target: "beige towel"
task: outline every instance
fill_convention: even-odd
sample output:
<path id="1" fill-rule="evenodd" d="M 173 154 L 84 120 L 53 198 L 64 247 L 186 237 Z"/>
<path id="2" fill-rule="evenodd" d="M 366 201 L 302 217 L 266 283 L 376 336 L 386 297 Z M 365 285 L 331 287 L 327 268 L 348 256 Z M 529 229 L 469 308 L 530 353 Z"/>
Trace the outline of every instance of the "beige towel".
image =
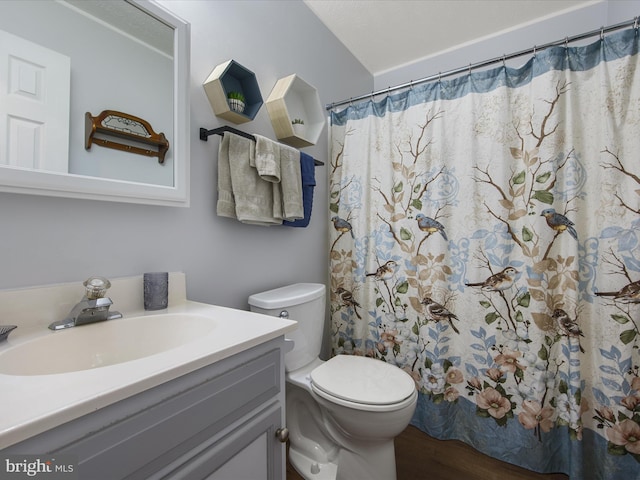
<path id="1" fill-rule="evenodd" d="M 218 191 L 217 212 L 218 216 L 233 218 L 237 218 L 235 211 L 235 202 L 232 188 L 230 167 L 229 154 L 229 135 L 224 135 L 219 144 L 218 161 Z"/>
<path id="2" fill-rule="evenodd" d="M 290 221 L 304 218 L 304 213 L 302 187 L 302 180 L 299 151 L 285 145 L 280 145 L 280 155 L 281 191 L 283 219 Z"/>
<path id="3" fill-rule="evenodd" d="M 235 216 L 240 222 L 253 224 L 266 225 L 282 224 L 282 220 L 273 217 L 273 184 L 262 179 L 252 164 L 255 164 L 255 144 L 252 140 L 226 132 L 220 144 L 218 161 L 219 187 L 218 214 L 222 216 L 229 216 L 233 205 Z M 229 182 L 230 186 L 231 195 L 229 195 Z"/>
<path id="4" fill-rule="evenodd" d="M 255 167 L 262 178 L 267 181 L 278 183 L 281 181 L 280 157 L 280 144 L 260 135 L 254 135 L 256 139 Z"/>
<path id="5" fill-rule="evenodd" d="M 300 163 L 300 152 L 286 145 L 280 144 L 262 136 L 256 135 L 256 142 L 255 165 L 258 172 L 262 179 L 273 183 L 273 214 L 275 218 L 293 221 L 304 217 L 304 213 L 302 197 L 302 185 Z"/>
<path id="6" fill-rule="evenodd" d="M 281 192 L 281 188 L 279 184 L 281 180 L 280 171 L 280 144 L 260 135 L 255 135 L 256 140 L 255 161 L 253 165 L 262 179 L 273 184 L 272 189 L 272 214 L 274 219 L 283 220 Z"/>
<path id="7" fill-rule="evenodd" d="M 299 151 L 266 138 L 256 135 L 256 142 L 231 133 L 225 133 L 220 142 L 218 160 L 218 192 L 217 215 L 234 218 L 244 223 L 263 225 L 281 225 L 283 220 L 293 221 L 304 217 L 302 186 Z"/>

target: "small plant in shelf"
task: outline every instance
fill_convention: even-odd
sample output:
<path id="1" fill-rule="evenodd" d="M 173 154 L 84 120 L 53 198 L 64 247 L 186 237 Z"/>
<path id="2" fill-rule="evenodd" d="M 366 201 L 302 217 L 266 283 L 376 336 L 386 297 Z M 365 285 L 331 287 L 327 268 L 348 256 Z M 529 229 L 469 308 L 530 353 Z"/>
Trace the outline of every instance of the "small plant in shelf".
<path id="1" fill-rule="evenodd" d="M 229 106 L 231 110 L 238 113 L 242 113 L 245 108 L 245 99 L 244 95 L 240 92 L 232 91 L 227 94 Z"/>
<path id="2" fill-rule="evenodd" d="M 292 125 L 295 135 L 299 137 L 304 137 L 305 133 L 305 129 L 304 122 L 301 118 L 296 118 L 291 121 Z"/>

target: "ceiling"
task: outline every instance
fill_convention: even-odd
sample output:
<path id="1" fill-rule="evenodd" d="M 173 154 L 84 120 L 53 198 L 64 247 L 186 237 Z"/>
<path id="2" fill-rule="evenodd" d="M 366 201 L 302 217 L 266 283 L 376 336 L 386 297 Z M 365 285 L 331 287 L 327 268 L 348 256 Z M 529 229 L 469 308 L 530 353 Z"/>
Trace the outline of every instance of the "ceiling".
<path id="1" fill-rule="evenodd" d="M 512 28 L 550 16 L 564 10 L 580 7 L 597 2 L 593 0 L 303 0 L 309 7 L 366 68 L 371 73 L 375 75 L 400 66 Z"/>
<path id="2" fill-rule="evenodd" d="M 118 2 L 99 0 L 63 0 L 61 4 L 81 11 L 90 17 L 106 23 L 111 27 L 160 51 L 169 57 L 173 58 L 173 29 L 164 23 L 132 4 L 124 2 Z"/>

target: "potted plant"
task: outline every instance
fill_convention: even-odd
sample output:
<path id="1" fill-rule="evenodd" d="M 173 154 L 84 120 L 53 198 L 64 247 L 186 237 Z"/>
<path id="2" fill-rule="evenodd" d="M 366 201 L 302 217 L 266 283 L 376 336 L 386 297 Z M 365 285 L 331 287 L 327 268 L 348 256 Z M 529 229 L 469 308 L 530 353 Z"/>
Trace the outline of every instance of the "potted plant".
<path id="1" fill-rule="evenodd" d="M 292 120 L 292 125 L 295 135 L 299 137 L 304 137 L 305 131 L 304 121 L 300 118 L 296 118 Z"/>
<path id="2" fill-rule="evenodd" d="M 227 94 L 229 106 L 231 110 L 238 113 L 242 113 L 245 108 L 245 98 L 243 94 L 236 91 L 232 91 Z"/>

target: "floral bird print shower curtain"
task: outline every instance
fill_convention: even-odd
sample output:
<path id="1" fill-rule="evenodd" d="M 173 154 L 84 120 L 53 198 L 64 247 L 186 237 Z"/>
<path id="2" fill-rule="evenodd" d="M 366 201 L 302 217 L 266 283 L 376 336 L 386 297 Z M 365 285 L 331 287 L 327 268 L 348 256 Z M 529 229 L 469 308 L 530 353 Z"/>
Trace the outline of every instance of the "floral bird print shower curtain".
<path id="1" fill-rule="evenodd" d="M 412 424 L 436 438 L 462 440 L 488 455 L 540 472 L 564 472 L 577 479 L 640 479 L 640 63 L 638 57 L 638 32 L 633 28 L 604 37 L 589 46 L 559 46 L 538 53 L 521 68 L 498 68 L 416 86 L 375 103 L 373 99 L 331 113 L 330 206 L 330 278 L 333 354 L 368 355 L 399 366 L 413 376 L 420 396 Z"/>

